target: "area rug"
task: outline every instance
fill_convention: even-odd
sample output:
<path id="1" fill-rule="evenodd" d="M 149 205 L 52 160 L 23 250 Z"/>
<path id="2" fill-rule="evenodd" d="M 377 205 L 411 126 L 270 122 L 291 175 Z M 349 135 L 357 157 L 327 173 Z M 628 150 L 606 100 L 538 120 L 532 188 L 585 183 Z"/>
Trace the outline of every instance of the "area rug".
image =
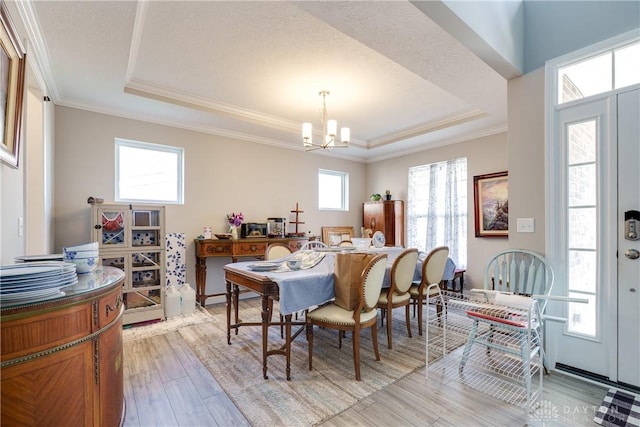
<path id="1" fill-rule="evenodd" d="M 621 426 L 622 427 L 640 427 L 640 396 L 618 390 L 610 389 L 597 411 L 594 420 L 597 424 L 607 427 Z"/>
<path id="2" fill-rule="evenodd" d="M 196 305 L 195 311 L 191 313 L 174 316 L 161 321 L 153 322 L 147 322 L 143 324 L 125 325 L 123 329 L 123 340 L 127 341 L 145 338 L 163 334 L 174 331 L 186 326 L 213 321 L 214 317 L 205 309 L 198 305 Z"/>
<path id="3" fill-rule="evenodd" d="M 291 359 L 291 381 L 286 381 L 285 356 L 269 356 L 268 361 L 268 379 L 263 379 L 262 370 L 261 327 L 242 327 L 236 336 L 232 331 L 232 345 L 226 345 L 226 322 L 222 313 L 214 315 L 215 321 L 179 328 L 179 333 L 251 424 L 255 426 L 306 426 L 315 425 L 343 411 L 362 399 L 425 366 L 425 337 L 418 336 L 416 321 L 412 320 L 413 338 L 407 336 L 403 310 L 394 310 L 394 350 L 387 349 L 386 328 L 379 328 L 378 335 L 381 360 L 376 362 L 372 346 L 370 330 L 363 331 L 361 335 L 361 367 L 362 381 L 355 381 L 351 337 L 344 338 L 342 349 L 338 348 L 338 331 L 316 328 L 314 334 L 313 371 L 308 369 L 308 343 L 303 332 L 292 344 Z M 241 316 L 244 321 L 257 321 L 260 317 L 259 303 L 242 303 Z M 271 327 L 269 331 L 270 348 L 282 344 L 279 327 Z"/>

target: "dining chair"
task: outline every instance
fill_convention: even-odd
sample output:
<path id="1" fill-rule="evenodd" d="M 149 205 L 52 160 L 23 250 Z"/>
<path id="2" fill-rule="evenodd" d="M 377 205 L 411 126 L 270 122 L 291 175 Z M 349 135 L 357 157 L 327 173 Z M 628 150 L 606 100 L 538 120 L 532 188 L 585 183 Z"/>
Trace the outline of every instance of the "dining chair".
<path id="1" fill-rule="evenodd" d="M 541 333 L 543 326 L 543 316 L 547 301 L 545 297 L 550 294 L 554 280 L 553 270 L 544 257 L 536 252 L 520 249 L 509 249 L 500 252 L 491 257 L 485 269 L 484 278 L 484 289 L 491 309 L 467 310 L 467 316 L 473 321 L 460 364 L 461 373 L 470 355 L 471 348 L 476 343 L 486 346 L 486 356 L 490 356 L 493 349 L 520 357 L 525 375 L 529 370 L 530 358 L 538 351 L 546 367 Z M 488 325 L 485 332 L 481 332 L 481 324 Z M 514 313 L 508 316 L 503 313 Z"/>
<path id="2" fill-rule="evenodd" d="M 390 286 L 381 290 L 376 307 L 381 310 L 381 315 L 382 325 L 384 325 L 384 319 L 387 318 L 387 332 L 388 348 L 392 350 L 392 321 L 393 317 L 392 312 L 393 308 L 405 307 L 406 325 L 408 336 L 412 338 L 410 319 L 410 300 L 411 296 L 409 292 L 412 284 L 418 258 L 418 249 L 414 248 L 410 248 L 405 250 L 395 259 L 391 268 L 390 277 Z"/>
<path id="3" fill-rule="evenodd" d="M 292 254 L 291 249 L 285 244 L 275 242 L 277 243 L 270 243 L 266 249 L 264 258 L 269 261 L 284 258 Z M 239 316 L 239 294 L 244 291 L 239 291 L 234 294 L 234 298 L 233 302 L 234 308 L 234 313 L 237 323 Z M 269 309 L 273 317 L 273 300 L 269 298 Z"/>
<path id="4" fill-rule="evenodd" d="M 376 361 L 380 360 L 377 336 L 377 310 L 376 305 L 383 283 L 386 267 L 387 254 L 379 254 L 370 261 L 362 272 L 358 285 L 359 291 L 359 300 L 357 306 L 352 310 L 345 309 L 339 306 L 333 301 L 308 312 L 306 318 L 306 325 L 309 353 L 309 370 L 312 370 L 313 340 L 313 328 L 315 324 L 322 328 L 338 330 L 339 346 L 341 348 L 343 332 L 351 331 L 353 336 L 353 357 L 356 380 L 361 381 L 360 362 L 360 330 L 371 327 L 372 341 Z"/>
<path id="5" fill-rule="evenodd" d="M 441 246 L 432 249 L 423 260 L 421 267 L 421 280 L 418 282 L 413 282 L 409 291 L 411 302 L 417 308 L 418 316 L 418 328 L 420 337 L 423 332 L 423 304 L 427 299 L 431 295 L 427 295 L 430 285 L 440 283 L 444 273 L 450 249 L 446 246 Z M 440 311 L 442 307 L 437 306 Z M 432 293 L 434 292 L 432 287 Z"/>
<path id="6" fill-rule="evenodd" d="M 270 261 L 284 258 L 292 254 L 292 252 L 288 245 L 281 243 L 272 243 L 268 245 L 265 254 L 265 259 Z M 268 302 L 269 309 L 272 319 L 274 314 L 273 307 L 273 299 L 270 298 Z M 284 333 L 283 325 L 284 319 L 282 314 L 280 314 L 280 323 L 281 337 Z M 298 312 L 295 315 L 296 320 L 298 317 Z"/>
<path id="7" fill-rule="evenodd" d="M 292 254 L 292 252 L 288 245 L 281 243 L 270 243 L 267 247 L 265 255 L 265 260 L 274 260 L 284 258 Z"/>
<path id="8" fill-rule="evenodd" d="M 355 246 L 351 240 L 342 240 L 338 245 L 338 247 L 353 247 Z"/>
<path id="9" fill-rule="evenodd" d="M 328 247 L 329 246 L 322 242 L 317 240 L 312 240 L 314 241 L 309 241 L 300 247 L 299 251 L 308 250 L 319 249 Z"/>

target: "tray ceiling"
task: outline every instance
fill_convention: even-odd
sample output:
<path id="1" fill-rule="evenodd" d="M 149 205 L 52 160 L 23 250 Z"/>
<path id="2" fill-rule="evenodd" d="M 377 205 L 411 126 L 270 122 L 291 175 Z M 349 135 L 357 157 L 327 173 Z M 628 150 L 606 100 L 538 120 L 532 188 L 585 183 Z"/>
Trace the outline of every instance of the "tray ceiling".
<path id="1" fill-rule="evenodd" d="M 506 130 L 506 80 L 408 1 L 313 2 L 175 1 L 134 2 L 130 1 L 39 1 L 14 3 L 40 60 L 44 76 L 55 104 L 160 123 L 273 146 L 302 150 L 301 123 L 310 120 L 317 130 L 320 126 L 321 90 L 330 90 L 326 105 L 330 117 L 351 128 L 352 142 L 350 148 L 319 152 L 364 162 L 369 162 Z"/>

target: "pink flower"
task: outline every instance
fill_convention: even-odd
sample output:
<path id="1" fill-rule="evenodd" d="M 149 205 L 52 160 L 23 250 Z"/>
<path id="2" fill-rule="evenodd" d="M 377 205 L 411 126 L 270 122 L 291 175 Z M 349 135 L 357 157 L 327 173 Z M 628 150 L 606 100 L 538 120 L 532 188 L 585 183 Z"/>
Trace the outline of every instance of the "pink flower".
<path id="1" fill-rule="evenodd" d="M 237 226 L 236 227 L 241 225 L 244 219 L 243 213 L 239 212 L 241 213 L 237 213 L 227 214 L 227 219 L 230 225 L 235 226 Z"/>

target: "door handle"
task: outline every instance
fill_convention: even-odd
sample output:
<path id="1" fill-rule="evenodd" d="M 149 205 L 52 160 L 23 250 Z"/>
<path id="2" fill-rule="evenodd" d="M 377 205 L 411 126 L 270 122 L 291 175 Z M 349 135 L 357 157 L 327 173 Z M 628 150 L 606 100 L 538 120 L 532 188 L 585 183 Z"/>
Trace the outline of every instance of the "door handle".
<path id="1" fill-rule="evenodd" d="M 640 253 L 638 250 L 634 249 L 627 249 L 625 252 L 625 256 L 629 259 L 637 259 L 640 257 Z"/>

